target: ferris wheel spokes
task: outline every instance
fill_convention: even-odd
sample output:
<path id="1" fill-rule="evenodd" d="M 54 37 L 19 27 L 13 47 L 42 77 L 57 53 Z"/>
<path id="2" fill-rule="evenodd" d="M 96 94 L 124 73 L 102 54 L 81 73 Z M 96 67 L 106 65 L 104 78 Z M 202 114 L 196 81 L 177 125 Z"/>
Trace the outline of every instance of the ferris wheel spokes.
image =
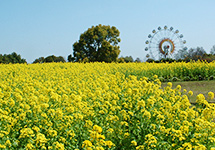
<path id="1" fill-rule="evenodd" d="M 182 34 L 179 34 L 179 30 L 172 30 L 175 28 L 171 27 L 169 28 L 166 26 L 163 27 L 165 28 L 158 27 L 158 30 L 152 30 L 153 35 L 151 34 L 148 35 L 149 40 L 146 41 L 147 46 L 148 45 L 145 49 L 147 52 L 148 50 L 150 54 L 150 57 L 156 60 L 158 60 L 162 58 L 172 58 L 174 57 L 173 53 L 177 53 L 180 49 L 184 49 L 184 44 L 187 42 L 184 40 L 182 40 L 183 36 Z M 147 55 L 147 59 L 148 57 L 149 55 Z"/>

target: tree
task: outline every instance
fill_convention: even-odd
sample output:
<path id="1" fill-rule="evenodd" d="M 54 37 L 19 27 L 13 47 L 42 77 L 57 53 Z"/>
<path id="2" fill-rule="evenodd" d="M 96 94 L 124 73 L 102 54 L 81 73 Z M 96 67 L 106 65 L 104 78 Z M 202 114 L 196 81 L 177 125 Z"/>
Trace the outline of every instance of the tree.
<path id="1" fill-rule="evenodd" d="M 210 54 L 215 55 L 215 44 L 211 49 Z"/>
<path id="2" fill-rule="evenodd" d="M 117 62 L 120 63 L 124 63 L 125 61 L 123 57 L 121 57 L 117 59 Z"/>
<path id="3" fill-rule="evenodd" d="M 188 55 L 188 53 L 186 49 L 180 49 L 174 56 L 176 60 L 183 59 L 185 59 Z"/>
<path id="4" fill-rule="evenodd" d="M 151 63 L 156 61 L 151 58 L 149 58 L 145 61 Z"/>
<path id="5" fill-rule="evenodd" d="M 0 63 L 3 63 L 3 56 L 4 55 L 0 54 Z"/>
<path id="6" fill-rule="evenodd" d="M 197 47 L 197 48 L 194 49 L 194 48 L 189 49 L 188 53 L 187 58 L 184 59 L 200 60 L 199 59 L 201 60 L 204 54 L 206 54 L 205 50 L 201 47 Z"/>
<path id="7" fill-rule="evenodd" d="M 45 58 L 44 57 L 40 57 L 37 59 L 35 59 L 33 63 L 43 63 Z"/>
<path id="8" fill-rule="evenodd" d="M 61 56 L 57 57 L 54 55 L 53 55 L 46 57 L 44 60 L 44 62 L 48 63 L 51 62 L 66 62 L 64 58 Z"/>
<path id="9" fill-rule="evenodd" d="M 59 56 L 55 58 L 54 62 L 66 62 L 65 59 L 61 56 Z"/>
<path id="10" fill-rule="evenodd" d="M 8 54 L 0 55 L 0 63 L 7 63 L 5 64 L 11 63 L 15 64 L 16 63 L 27 63 L 25 59 L 21 58 L 21 56 L 14 52 L 10 54 Z"/>
<path id="11" fill-rule="evenodd" d="M 130 62 L 134 62 L 134 58 L 133 60 L 132 56 L 125 56 L 127 57 L 120 56 L 122 57 L 118 58 L 117 62 L 122 63 L 126 62 L 126 63 Z"/>
<path id="12" fill-rule="evenodd" d="M 71 54 L 70 54 L 67 59 L 69 63 L 70 62 L 74 62 L 75 61 L 74 56 L 73 58 Z"/>
<path id="13" fill-rule="evenodd" d="M 77 62 L 80 61 L 88 61 L 93 62 L 97 61 L 100 62 L 104 61 L 105 62 L 109 62 L 116 61 L 120 52 L 118 44 L 121 41 L 119 37 L 120 32 L 119 31 L 116 27 L 112 26 L 112 27 L 99 24 L 98 26 L 93 26 L 81 35 L 79 41 L 74 43 L 73 46 L 73 58 L 69 60 L 73 60 Z"/>
<path id="14" fill-rule="evenodd" d="M 34 63 L 43 63 L 58 62 L 67 62 L 65 60 L 62 56 L 58 56 L 58 57 L 54 55 L 52 55 L 45 58 L 43 57 L 40 57 L 33 62 Z"/>
<path id="15" fill-rule="evenodd" d="M 140 63 L 141 62 L 140 58 L 137 57 L 135 61 L 135 62 Z"/>
<path id="16" fill-rule="evenodd" d="M 55 58 L 57 57 L 53 55 L 50 56 L 46 57 L 44 60 L 44 62 L 48 63 L 53 62 L 54 62 Z"/>
<path id="17" fill-rule="evenodd" d="M 126 56 L 125 58 L 124 56 L 124 60 L 126 63 L 130 62 L 134 62 L 133 58 L 131 57 L 133 56 Z"/>

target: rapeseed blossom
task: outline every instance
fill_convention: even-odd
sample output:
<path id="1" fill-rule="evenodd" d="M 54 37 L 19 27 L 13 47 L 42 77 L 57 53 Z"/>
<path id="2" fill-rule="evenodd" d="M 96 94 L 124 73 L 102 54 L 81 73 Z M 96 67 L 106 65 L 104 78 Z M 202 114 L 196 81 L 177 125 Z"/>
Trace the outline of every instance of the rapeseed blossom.
<path id="1" fill-rule="evenodd" d="M 199 63 L 182 63 L 167 64 L 129 63 L 122 64 L 112 63 L 108 64 L 104 63 L 58 63 L 36 64 L 0 64 L 0 129 L 0 149 L 57 149 L 61 150 L 66 149 L 104 150 L 125 149 L 137 150 L 152 149 L 214 149 L 215 145 L 215 105 L 207 102 L 215 98 L 213 92 L 209 92 L 207 98 L 203 94 L 198 95 L 196 100 L 197 105 L 192 107 L 189 101 L 189 97 L 193 95 L 192 91 L 187 92 L 179 84 L 174 90 L 170 81 L 166 87 L 162 88 L 160 79 L 178 75 L 181 76 L 189 70 L 192 76 L 192 69 L 201 71 L 209 68 L 208 73 L 215 74 L 214 63 L 209 64 Z"/>
<path id="2" fill-rule="evenodd" d="M 214 99 L 214 93 L 212 92 L 208 92 L 208 96 L 210 100 L 211 98 L 211 100 Z"/>

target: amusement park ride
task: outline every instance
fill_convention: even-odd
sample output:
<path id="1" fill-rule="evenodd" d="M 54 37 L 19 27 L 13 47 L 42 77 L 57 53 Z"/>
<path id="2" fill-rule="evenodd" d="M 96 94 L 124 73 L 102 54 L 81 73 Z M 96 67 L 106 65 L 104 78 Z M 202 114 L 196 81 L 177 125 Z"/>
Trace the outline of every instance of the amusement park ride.
<path id="1" fill-rule="evenodd" d="M 168 28 L 167 26 L 164 26 L 164 28 L 158 27 L 158 31 L 154 30 L 151 32 L 154 34 L 149 34 L 148 37 L 149 38 L 145 43 L 147 44 L 147 48 L 146 46 L 145 51 L 149 51 L 149 55 L 148 53 L 146 57 L 155 60 L 159 60 L 163 58 L 169 58 L 176 59 L 175 56 L 179 51 L 180 50 L 187 50 L 187 47 L 183 46 L 186 44 L 186 41 L 182 39 L 184 35 L 180 34 L 179 35 L 179 30 L 174 30 L 173 27 Z"/>

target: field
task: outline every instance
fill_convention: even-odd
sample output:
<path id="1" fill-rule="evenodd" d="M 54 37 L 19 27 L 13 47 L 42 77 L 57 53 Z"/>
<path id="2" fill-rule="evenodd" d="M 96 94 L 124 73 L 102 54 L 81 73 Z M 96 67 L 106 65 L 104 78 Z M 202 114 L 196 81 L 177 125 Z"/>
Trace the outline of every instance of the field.
<path id="1" fill-rule="evenodd" d="M 102 150 L 112 150 L 116 149 L 123 150 L 135 150 L 155 149 L 159 150 L 168 149 L 181 149 L 211 150 L 215 149 L 215 104 L 207 102 L 214 100 L 214 91 L 201 94 L 197 94 L 196 99 L 191 100 L 196 104 L 191 107 L 190 100 L 195 93 L 191 89 L 183 90 L 185 87 L 181 81 L 189 80 L 213 80 L 209 82 L 214 84 L 215 68 L 215 62 L 210 63 L 198 62 L 192 63 L 174 63 L 170 64 L 166 63 L 157 64 L 141 63 L 124 63 L 120 64 L 114 63 L 66 63 L 28 64 L 10 64 L 8 65 L 0 64 L 0 149 L 24 149 L 46 149 L 61 150 L 65 149 Z M 180 81 L 173 83 L 168 81 Z M 161 81 L 167 81 L 163 84 Z"/>
<path id="2" fill-rule="evenodd" d="M 207 98 L 208 98 L 208 102 L 214 102 L 215 104 L 215 99 L 209 99 L 208 96 L 208 92 L 212 92 L 215 93 L 215 80 L 211 80 L 209 81 L 187 81 L 177 82 L 173 82 L 172 88 L 176 88 L 178 86 L 176 85 L 181 85 L 182 89 L 183 90 L 190 91 L 190 89 L 193 93 L 193 96 L 190 97 L 189 100 L 191 103 L 192 104 L 196 104 L 196 99 L 197 95 L 202 94 Z M 163 83 L 162 82 L 162 87 L 163 89 L 166 85 L 167 87 L 167 82 Z"/>

